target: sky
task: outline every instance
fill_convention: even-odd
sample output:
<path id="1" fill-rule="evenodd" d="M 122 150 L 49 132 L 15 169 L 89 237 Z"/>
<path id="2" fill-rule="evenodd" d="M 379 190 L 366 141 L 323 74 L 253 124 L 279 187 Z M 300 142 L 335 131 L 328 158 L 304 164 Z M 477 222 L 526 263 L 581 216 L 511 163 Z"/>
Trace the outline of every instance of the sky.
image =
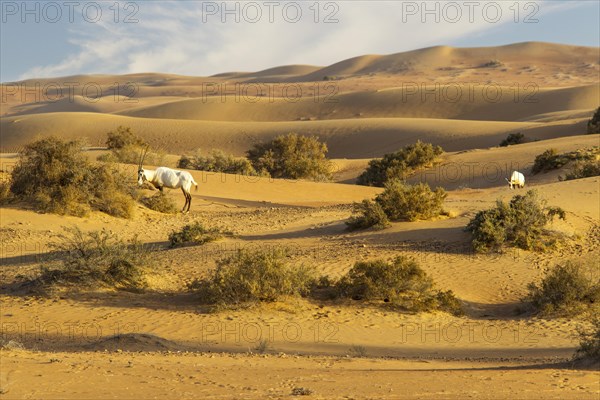
<path id="1" fill-rule="evenodd" d="M 437 45 L 465 47 L 491 46 L 528 41 L 543 41 L 588 46 L 600 46 L 600 1 L 594 0 L 421 1 L 315 1 L 157 1 L 14 1 L 0 0 L 1 19 L 0 38 L 0 82 L 10 82 L 25 79 L 56 77 L 83 74 L 119 74 L 154 72 L 204 76 L 231 71 L 256 71 L 280 65 L 296 64 L 327 65 L 352 57 L 367 54 L 389 54 Z"/>

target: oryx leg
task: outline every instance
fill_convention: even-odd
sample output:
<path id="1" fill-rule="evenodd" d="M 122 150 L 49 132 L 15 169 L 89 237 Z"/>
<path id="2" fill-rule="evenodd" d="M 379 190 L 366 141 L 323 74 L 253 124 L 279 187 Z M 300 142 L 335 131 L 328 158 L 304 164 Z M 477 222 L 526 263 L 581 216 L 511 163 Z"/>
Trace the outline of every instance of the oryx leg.
<path id="1" fill-rule="evenodd" d="M 186 211 L 186 207 L 188 204 L 189 198 L 188 200 L 188 195 L 184 189 L 182 187 L 182 191 L 183 193 L 185 198 L 185 202 L 183 207 L 182 209 L 182 213 L 185 213 Z"/>
<path id="2" fill-rule="evenodd" d="M 191 207 L 192 196 L 191 193 L 188 192 L 187 194 L 188 196 L 188 205 L 187 212 L 189 212 Z"/>

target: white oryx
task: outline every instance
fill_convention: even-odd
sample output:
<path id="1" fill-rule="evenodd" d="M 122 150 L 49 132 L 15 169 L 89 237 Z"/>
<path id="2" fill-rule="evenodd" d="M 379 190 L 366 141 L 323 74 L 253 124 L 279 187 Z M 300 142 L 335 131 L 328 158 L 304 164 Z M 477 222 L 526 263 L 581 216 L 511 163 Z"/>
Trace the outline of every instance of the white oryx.
<path id="1" fill-rule="evenodd" d="M 185 213 L 189 212 L 191 205 L 191 186 L 194 185 L 197 192 L 198 185 L 194 180 L 192 176 L 189 172 L 185 171 L 174 170 L 166 167 L 160 167 L 155 170 L 143 170 L 143 163 L 148 150 L 148 146 L 140 156 L 138 172 L 138 185 L 141 186 L 147 181 L 162 192 L 164 187 L 175 189 L 181 188 L 185 198 L 185 202 L 181 212 Z"/>
<path id="2" fill-rule="evenodd" d="M 508 183 L 510 189 L 514 189 L 516 187 L 520 188 L 524 188 L 525 182 L 525 178 L 523 174 L 517 171 L 513 171 L 510 180 L 509 180 L 505 178 Z"/>

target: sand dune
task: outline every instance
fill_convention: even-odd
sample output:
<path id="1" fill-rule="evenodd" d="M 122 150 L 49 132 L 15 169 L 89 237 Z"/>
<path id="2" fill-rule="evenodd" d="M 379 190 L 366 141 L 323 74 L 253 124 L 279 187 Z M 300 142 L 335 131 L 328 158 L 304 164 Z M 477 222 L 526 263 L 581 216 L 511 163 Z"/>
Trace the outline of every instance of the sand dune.
<path id="1" fill-rule="evenodd" d="M 52 113 L 2 118 L 0 124 L 2 131 L 2 149 L 6 152 L 13 152 L 36 137 L 55 135 L 71 139 L 78 138 L 86 139 L 91 146 L 102 146 L 106 139 L 106 133 L 121 125 L 130 127 L 152 145 L 176 154 L 199 148 L 206 150 L 219 149 L 241 156 L 257 142 L 269 140 L 277 135 L 292 132 L 307 135 L 317 135 L 328 144 L 330 158 L 356 158 L 377 157 L 411 143 L 418 139 L 438 144 L 448 151 L 496 146 L 510 132 L 522 132 L 532 140 L 556 138 L 560 136 L 580 134 L 584 132 L 587 119 L 560 121 L 548 123 L 468 121 L 435 119 L 401 118 L 384 118 L 372 119 L 277 122 L 230 122 L 135 118 L 115 115 L 88 113 Z"/>

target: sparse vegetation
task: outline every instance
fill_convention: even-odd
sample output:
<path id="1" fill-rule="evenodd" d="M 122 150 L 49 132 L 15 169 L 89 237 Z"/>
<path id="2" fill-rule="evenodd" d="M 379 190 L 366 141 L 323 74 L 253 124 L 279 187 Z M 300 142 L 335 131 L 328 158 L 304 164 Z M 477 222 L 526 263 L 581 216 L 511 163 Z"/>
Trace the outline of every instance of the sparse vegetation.
<path id="1" fill-rule="evenodd" d="M 532 169 L 532 173 L 536 174 L 541 172 L 545 172 L 560 168 L 572 162 L 578 162 L 578 164 L 584 164 L 588 163 L 591 165 L 598 164 L 597 160 L 600 160 L 600 148 L 596 146 L 588 149 L 579 149 L 575 151 L 559 154 L 556 149 L 549 149 L 536 156 Z"/>
<path id="2" fill-rule="evenodd" d="M 569 180 L 585 178 L 589 177 L 600 176 L 600 159 L 596 160 L 576 161 L 571 167 L 569 172 L 563 177 L 559 177 L 560 180 Z"/>
<path id="3" fill-rule="evenodd" d="M 360 345 L 353 345 L 349 350 L 351 356 L 359 358 L 363 358 L 367 357 L 367 351 L 365 347 Z"/>
<path id="4" fill-rule="evenodd" d="M 525 137 L 522 133 L 518 132 L 519 133 L 512 133 L 507 136 L 507 138 L 502 141 L 499 145 L 499 146 L 503 147 L 525 143 L 526 141 Z"/>
<path id="5" fill-rule="evenodd" d="M 317 137 L 300 136 L 294 133 L 286 135 L 280 135 L 270 142 L 263 144 L 257 144 L 246 153 L 254 169 L 261 175 L 268 174 L 275 178 L 302 179 L 327 180 L 331 178 L 331 165 L 326 156 L 328 150 L 326 144 L 319 141 Z"/>
<path id="6" fill-rule="evenodd" d="M 598 108 L 595 112 L 590 120 L 588 121 L 587 126 L 587 133 L 590 134 L 599 134 L 600 132 L 600 107 L 598 107 Z"/>
<path id="7" fill-rule="evenodd" d="M 472 235 L 472 244 L 475 251 L 484 252 L 499 250 L 505 245 L 515 246 L 527 250 L 543 250 L 548 246 L 554 243 L 556 238 L 546 229 L 546 225 L 556 216 L 565 220 L 565 211 L 559 208 L 546 206 L 546 201 L 540 198 L 534 190 L 530 190 L 524 195 L 515 195 L 508 204 L 498 199 L 495 208 L 478 212 L 474 218 L 470 220 L 466 228 Z"/>
<path id="8" fill-rule="evenodd" d="M 42 267 L 40 276 L 32 282 L 34 287 L 45 289 L 55 286 L 92 287 L 108 287 L 120 289 L 137 290 L 142 289 L 147 286 L 146 277 L 148 269 L 152 264 L 151 252 L 147 249 L 135 238 L 127 242 L 114 238 L 113 234 L 105 230 L 84 233 L 79 228 L 67 229 L 67 235 L 61 237 L 61 241 L 52 245 L 59 254 L 61 258 Z"/>
<path id="9" fill-rule="evenodd" d="M 424 143 L 419 140 L 413 145 L 409 145 L 394 153 L 386 154 L 380 159 L 374 159 L 370 161 L 366 170 L 357 178 L 357 184 L 362 185 L 383 187 L 388 180 L 396 179 L 403 180 L 412 174 L 416 169 L 430 167 L 443 152 L 441 146 L 434 146 L 429 143 Z"/>
<path id="10" fill-rule="evenodd" d="M 13 195 L 10 189 L 11 185 L 10 181 L 6 180 L 0 180 L 0 205 L 4 205 L 11 202 L 13 198 Z"/>
<path id="11" fill-rule="evenodd" d="M 218 240 L 224 236 L 230 234 L 230 232 L 225 232 L 218 228 L 205 228 L 200 222 L 197 221 L 183 226 L 181 230 L 170 232 L 169 237 L 170 247 L 177 247 L 191 244 L 195 244 L 199 245 Z"/>
<path id="12" fill-rule="evenodd" d="M 206 278 L 195 281 L 191 286 L 192 290 L 197 290 L 203 299 L 212 304 L 232 306 L 241 305 L 245 303 L 268 302 L 273 302 L 288 296 L 303 296 L 308 295 L 315 281 L 313 271 L 303 266 L 290 266 L 286 260 L 286 251 L 279 249 L 253 251 L 241 250 L 229 257 L 218 260 L 216 269 Z"/>
<path id="13" fill-rule="evenodd" d="M 232 174 L 236 174 L 249 176 L 258 175 L 248 159 L 241 157 L 237 158 L 232 155 L 228 155 L 219 150 L 212 150 L 208 156 L 202 156 L 199 150 L 194 156 L 182 156 L 178 162 L 177 167 L 187 169 L 193 169 L 212 172 L 220 172 Z"/>
<path id="14" fill-rule="evenodd" d="M 443 310 L 458 315 L 462 314 L 462 307 L 460 302 L 451 291 L 443 292 L 436 290 L 432 280 L 418 264 L 415 260 L 401 255 L 390 262 L 379 260 L 356 263 L 349 272 L 340 279 L 336 285 L 340 297 L 387 303 L 395 307 L 414 312 L 421 311 Z"/>
<path id="15" fill-rule="evenodd" d="M 391 225 L 388 218 L 380 204 L 367 199 L 366 199 L 359 203 L 354 203 L 353 208 L 353 214 L 346 223 L 349 230 L 365 229 L 373 226 L 376 229 L 383 229 Z"/>
<path id="16" fill-rule="evenodd" d="M 528 287 L 528 294 L 527 299 L 540 314 L 547 316 L 574 316 L 595 306 L 597 308 L 600 301 L 600 282 L 592 266 L 580 263 L 567 262 L 555 266 L 551 269 L 539 284 L 530 283 Z"/>
<path id="17" fill-rule="evenodd" d="M 145 197 L 139 201 L 148 208 L 155 211 L 167 214 L 175 214 L 178 210 L 173 200 L 168 196 L 162 192 L 159 192 L 157 195 Z"/>
<path id="18" fill-rule="evenodd" d="M 82 153 L 79 143 L 74 141 L 67 142 L 53 137 L 39 140 L 26 146 L 20 154 L 19 160 L 11 175 L 12 182 L 10 190 L 18 199 L 30 201 L 38 211 L 79 216 L 85 215 L 92 209 L 104 212 L 114 216 L 126 218 L 131 216 L 133 205 L 132 195 L 134 188 L 120 172 L 107 165 L 96 165 L 88 162 Z"/>
<path id="19" fill-rule="evenodd" d="M 575 355 L 577 359 L 590 359 L 596 362 L 600 362 L 600 317 L 596 316 L 591 319 L 592 326 L 588 329 L 583 329 L 579 331 L 579 335 L 580 343 Z"/>

